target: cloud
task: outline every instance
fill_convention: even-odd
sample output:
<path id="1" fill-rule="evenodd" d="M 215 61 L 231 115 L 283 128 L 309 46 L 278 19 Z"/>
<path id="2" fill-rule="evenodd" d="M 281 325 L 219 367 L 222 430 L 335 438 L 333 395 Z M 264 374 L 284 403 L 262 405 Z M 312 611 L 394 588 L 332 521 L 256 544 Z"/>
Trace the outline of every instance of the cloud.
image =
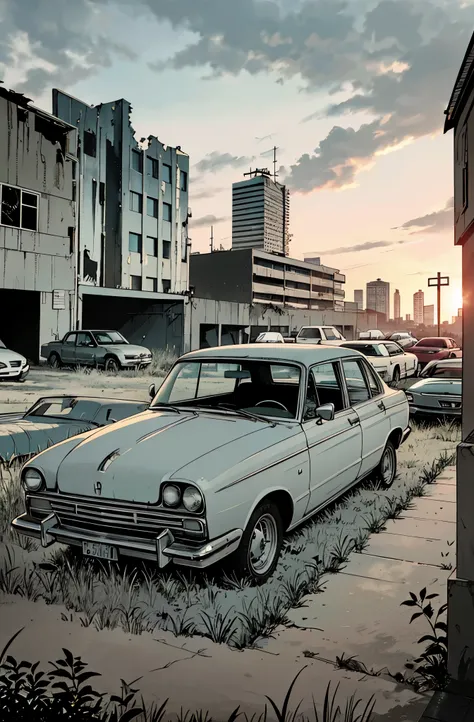
<path id="1" fill-rule="evenodd" d="M 191 221 L 190 226 L 194 228 L 207 227 L 217 225 L 228 220 L 228 217 L 217 217 L 214 215 L 210 214 L 198 218 Z"/>
<path id="2" fill-rule="evenodd" d="M 205 173 L 209 172 L 216 173 L 227 168 L 233 168 L 235 169 L 250 164 L 254 159 L 254 157 L 236 156 L 226 153 L 221 153 L 217 151 L 213 151 L 208 154 L 194 166 L 196 170 L 201 173 Z"/>
<path id="3" fill-rule="evenodd" d="M 218 187 L 204 188 L 200 190 L 196 191 L 194 190 L 195 184 L 193 180 L 190 190 L 190 196 L 191 200 L 199 200 L 211 198 L 225 191 L 229 192 L 229 187 Z"/>
<path id="4" fill-rule="evenodd" d="M 436 233 L 448 230 L 453 230 L 454 216 L 453 212 L 454 206 L 454 196 L 447 201 L 446 206 L 442 209 L 407 221 L 393 230 L 410 230 L 412 235 L 431 233 Z"/>
<path id="5" fill-rule="evenodd" d="M 338 247 L 334 249 L 328 249 L 317 253 L 321 255 L 340 255 L 350 253 L 372 250 L 378 248 L 389 247 L 404 244 L 408 242 L 403 240 L 393 241 L 379 240 L 381 241 L 369 241 L 351 246 Z"/>

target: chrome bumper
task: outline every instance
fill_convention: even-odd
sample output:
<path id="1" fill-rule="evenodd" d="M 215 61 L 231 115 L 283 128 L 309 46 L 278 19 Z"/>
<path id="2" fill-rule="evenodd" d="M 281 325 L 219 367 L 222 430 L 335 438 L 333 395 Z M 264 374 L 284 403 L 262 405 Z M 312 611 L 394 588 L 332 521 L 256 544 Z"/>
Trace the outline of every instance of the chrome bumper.
<path id="1" fill-rule="evenodd" d="M 18 533 L 38 539 L 43 547 L 47 547 L 56 542 L 71 545 L 82 546 L 82 542 L 103 543 L 115 548 L 120 555 L 153 561 L 161 568 L 172 562 L 178 565 L 201 569 L 205 568 L 221 560 L 236 550 L 239 546 L 243 531 L 238 529 L 233 530 L 216 539 L 206 542 L 200 547 L 190 546 L 185 543 L 176 541 L 170 530 L 165 530 L 152 541 L 142 541 L 111 534 L 106 536 L 87 532 L 82 532 L 61 526 L 59 519 L 54 513 L 39 521 L 33 520 L 25 513 L 14 519 L 11 524 L 12 528 Z"/>
<path id="2" fill-rule="evenodd" d="M 445 408 L 441 407 L 437 408 L 433 407 L 421 407 L 414 405 L 409 405 L 409 412 L 412 417 L 416 415 L 421 416 L 446 416 L 461 417 L 462 413 L 462 408 Z"/>
<path id="3" fill-rule="evenodd" d="M 400 443 L 401 446 L 406 440 L 407 440 L 410 435 L 412 431 L 411 427 L 408 427 L 403 431 L 402 436 Z"/>

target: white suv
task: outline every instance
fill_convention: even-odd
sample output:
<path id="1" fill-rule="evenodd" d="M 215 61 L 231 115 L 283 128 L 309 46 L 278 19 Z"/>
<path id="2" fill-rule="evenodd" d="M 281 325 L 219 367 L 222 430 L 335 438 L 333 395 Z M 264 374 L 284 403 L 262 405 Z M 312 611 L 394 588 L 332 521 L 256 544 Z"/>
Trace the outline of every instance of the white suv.
<path id="1" fill-rule="evenodd" d="M 346 341 L 346 340 L 338 330 L 333 326 L 303 326 L 300 330 L 296 338 L 296 343 L 298 343 L 332 345 L 340 345 Z"/>

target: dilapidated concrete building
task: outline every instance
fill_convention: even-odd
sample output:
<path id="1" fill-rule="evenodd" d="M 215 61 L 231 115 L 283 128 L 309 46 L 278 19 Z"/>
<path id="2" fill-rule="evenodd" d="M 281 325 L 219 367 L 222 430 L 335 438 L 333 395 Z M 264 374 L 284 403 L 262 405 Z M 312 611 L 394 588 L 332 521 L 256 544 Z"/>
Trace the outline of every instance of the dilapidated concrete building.
<path id="1" fill-rule="evenodd" d="M 120 329 L 132 341 L 140 341 L 145 337 L 149 346 L 155 348 L 173 347 L 181 351 L 184 328 L 184 294 L 188 289 L 188 217 L 189 156 L 177 148 L 168 147 L 153 135 L 137 140 L 131 122 L 131 104 L 122 99 L 93 106 L 55 89 L 53 93 L 53 113 L 77 129 L 78 176 L 77 181 L 79 260 L 78 272 L 79 276 L 77 325 L 84 328 L 101 326 Z"/>
<path id="2" fill-rule="evenodd" d="M 62 335 L 69 329 L 75 314 L 75 282 L 77 253 L 75 231 L 76 222 L 75 211 L 74 181 L 76 169 L 76 130 L 67 123 L 31 105 L 28 98 L 0 86 L 0 337 L 6 345 L 23 354 L 33 362 L 39 359 L 40 344 Z"/>

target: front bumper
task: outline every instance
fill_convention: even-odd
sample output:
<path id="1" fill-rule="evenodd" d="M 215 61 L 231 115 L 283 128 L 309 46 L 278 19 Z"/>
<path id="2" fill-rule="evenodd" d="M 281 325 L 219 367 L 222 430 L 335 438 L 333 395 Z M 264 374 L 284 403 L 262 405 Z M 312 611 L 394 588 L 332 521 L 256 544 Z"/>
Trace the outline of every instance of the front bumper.
<path id="1" fill-rule="evenodd" d="M 125 359 L 120 362 L 122 367 L 126 369 L 129 368 L 138 368 L 143 369 L 148 367 L 152 363 L 152 359 L 150 358 L 148 359 Z"/>
<path id="2" fill-rule="evenodd" d="M 40 540 L 42 546 L 46 547 L 56 542 L 81 547 L 83 542 L 100 543 L 109 545 L 117 550 L 119 556 L 126 556 L 155 562 L 161 569 L 171 561 L 178 565 L 201 569 L 211 566 L 236 550 L 239 546 L 243 531 L 235 529 L 216 539 L 205 542 L 200 546 L 191 545 L 181 541 L 177 542 L 170 530 L 164 530 L 152 541 L 138 540 L 112 534 L 105 535 L 79 531 L 61 526 L 59 519 L 54 513 L 39 521 L 24 513 L 13 520 L 11 526 L 18 533 Z"/>
<path id="3" fill-rule="evenodd" d="M 433 407 L 426 407 L 413 404 L 409 404 L 409 412 L 411 416 L 429 416 L 433 417 L 450 416 L 457 418 L 461 417 L 462 413 L 462 408 Z"/>
<path id="4" fill-rule="evenodd" d="M 400 442 L 400 446 L 401 445 L 407 440 L 410 435 L 412 431 L 411 427 L 408 426 L 404 431 L 403 430 L 402 437 Z"/>
<path id="5" fill-rule="evenodd" d="M 13 367 L 0 368 L 0 379 L 24 379 L 28 374 L 30 369 L 29 364 L 24 365 L 26 366 L 11 368 Z"/>

